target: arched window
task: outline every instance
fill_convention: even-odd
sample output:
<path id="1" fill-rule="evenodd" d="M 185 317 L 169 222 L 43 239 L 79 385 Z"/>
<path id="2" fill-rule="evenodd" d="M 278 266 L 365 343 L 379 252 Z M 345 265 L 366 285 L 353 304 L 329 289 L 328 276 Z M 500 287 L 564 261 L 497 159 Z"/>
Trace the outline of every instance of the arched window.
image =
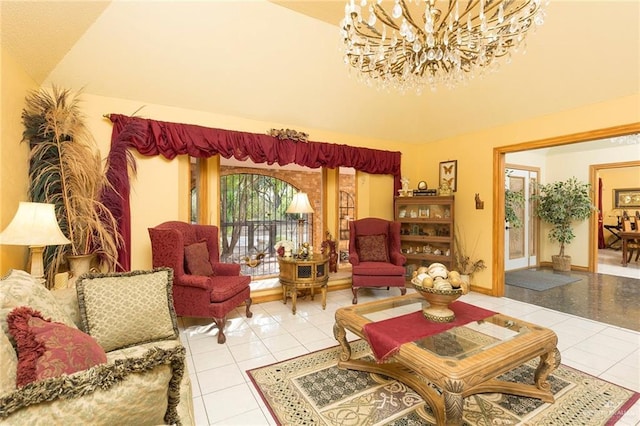
<path id="1" fill-rule="evenodd" d="M 285 213 L 297 189 L 285 181 L 273 177 L 259 174 L 235 173 L 220 177 L 220 215 L 221 261 L 239 263 L 243 274 L 259 277 L 266 277 L 278 275 L 277 255 L 273 246 L 280 240 L 295 240 L 297 229 L 297 218 L 293 215 Z M 261 262 L 256 266 L 258 258 Z"/>

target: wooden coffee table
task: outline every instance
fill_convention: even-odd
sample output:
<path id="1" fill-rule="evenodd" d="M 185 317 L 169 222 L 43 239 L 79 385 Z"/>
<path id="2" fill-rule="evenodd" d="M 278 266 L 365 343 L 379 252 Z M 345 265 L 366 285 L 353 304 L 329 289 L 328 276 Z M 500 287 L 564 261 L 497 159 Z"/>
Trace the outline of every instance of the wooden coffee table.
<path id="1" fill-rule="evenodd" d="M 481 321 L 476 321 L 415 341 L 402 344 L 397 353 L 384 363 L 355 359 L 351 359 L 351 348 L 346 338 L 346 329 L 366 340 L 363 331 L 365 324 L 418 311 L 428 302 L 418 294 L 412 294 L 337 309 L 335 317 L 334 334 L 342 349 L 338 367 L 382 374 L 396 379 L 408 385 L 421 395 L 431 407 L 435 415 L 437 424 L 462 425 L 463 399 L 468 396 L 480 393 L 503 393 L 538 398 L 545 402 L 555 402 L 547 377 L 560 363 L 560 354 L 556 347 L 558 338 L 552 330 L 497 313 Z M 495 378 L 539 356 L 540 362 L 535 372 L 534 383 L 530 384 L 508 382 Z M 441 391 L 435 389 L 429 383 L 436 385 Z"/>

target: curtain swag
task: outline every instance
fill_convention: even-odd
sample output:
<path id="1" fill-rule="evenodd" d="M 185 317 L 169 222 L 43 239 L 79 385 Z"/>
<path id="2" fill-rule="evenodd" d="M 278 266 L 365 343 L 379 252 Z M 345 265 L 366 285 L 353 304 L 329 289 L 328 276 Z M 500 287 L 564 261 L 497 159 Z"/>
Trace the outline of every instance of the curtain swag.
<path id="1" fill-rule="evenodd" d="M 371 174 L 391 174 L 394 178 L 394 196 L 401 187 L 401 153 L 320 142 L 299 142 L 286 139 L 282 140 L 269 135 L 202 127 L 197 125 L 166 122 L 116 114 L 107 115 L 113 124 L 111 149 L 123 149 L 122 138 L 126 134 L 129 148 L 134 148 L 143 155 L 150 156 L 161 155 L 170 160 L 179 155 L 187 155 L 198 158 L 205 158 L 217 155 L 227 158 L 233 157 L 239 160 L 251 159 L 255 163 L 277 164 L 283 166 L 292 163 L 312 168 L 325 167 L 329 168 L 348 167 Z M 128 193 L 128 182 L 119 182 L 115 190 L 124 189 L 120 198 L 122 205 L 118 206 L 123 225 L 120 230 L 124 241 L 120 258 L 121 269 L 128 270 L 130 263 L 130 217 Z"/>

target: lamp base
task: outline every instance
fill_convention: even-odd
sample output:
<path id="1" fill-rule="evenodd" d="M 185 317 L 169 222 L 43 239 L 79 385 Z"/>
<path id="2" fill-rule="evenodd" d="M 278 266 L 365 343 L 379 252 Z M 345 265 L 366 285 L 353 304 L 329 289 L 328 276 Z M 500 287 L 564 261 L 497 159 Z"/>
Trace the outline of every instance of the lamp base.
<path id="1" fill-rule="evenodd" d="M 44 267 L 43 256 L 44 246 L 29 246 L 30 253 L 29 258 L 27 265 L 27 269 L 32 276 L 37 280 L 43 284 L 44 284 L 45 280 L 44 275 Z"/>

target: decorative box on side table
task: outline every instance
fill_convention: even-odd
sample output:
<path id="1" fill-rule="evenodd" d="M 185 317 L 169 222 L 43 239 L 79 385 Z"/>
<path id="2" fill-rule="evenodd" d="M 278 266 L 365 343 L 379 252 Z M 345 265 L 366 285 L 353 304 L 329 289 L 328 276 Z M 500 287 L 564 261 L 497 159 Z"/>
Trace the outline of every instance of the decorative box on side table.
<path id="1" fill-rule="evenodd" d="M 326 309 L 326 294 L 329 275 L 328 262 L 330 257 L 314 253 L 313 257 L 306 259 L 290 258 L 280 257 L 278 261 L 280 270 L 279 277 L 282 287 L 283 297 L 283 301 L 286 305 L 287 298 L 291 296 L 292 302 L 292 313 L 296 314 L 296 304 L 297 296 L 299 291 L 309 291 L 313 301 L 316 287 L 320 289 L 322 294 L 322 308 Z"/>

